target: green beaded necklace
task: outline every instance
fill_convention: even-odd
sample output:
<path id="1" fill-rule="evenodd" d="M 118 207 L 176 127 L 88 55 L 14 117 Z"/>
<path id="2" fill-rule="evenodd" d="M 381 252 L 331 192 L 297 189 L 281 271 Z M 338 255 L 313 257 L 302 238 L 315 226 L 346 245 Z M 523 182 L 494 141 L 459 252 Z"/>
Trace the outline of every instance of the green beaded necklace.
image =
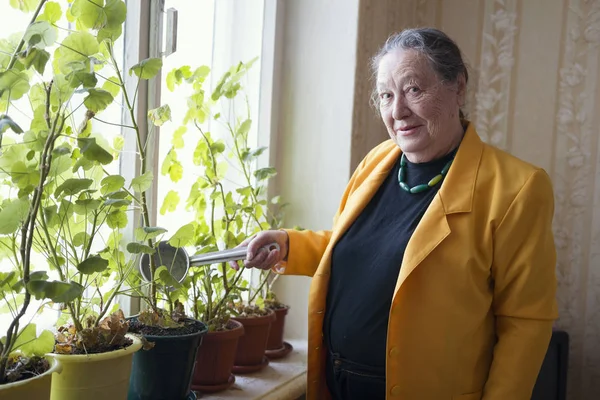
<path id="1" fill-rule="evenodd" d="M 442 170 L 440 174 L 437 175 L 433 178 L 426 184 L 420 184 L 413 187 L 412 188 L 405 182 L 406 178 L 406 167 L 407 163 L 406 158 L 404 153 L 402 153 L 400 163 L 400 167 L 398 175 L 398 181 L 401 188 L 407 192 L 414 194 L 422 192 L 431 188 L 441 182 L 448 172 L 453 161 L 454 155 L 450 161 L 449 160 Z"/>

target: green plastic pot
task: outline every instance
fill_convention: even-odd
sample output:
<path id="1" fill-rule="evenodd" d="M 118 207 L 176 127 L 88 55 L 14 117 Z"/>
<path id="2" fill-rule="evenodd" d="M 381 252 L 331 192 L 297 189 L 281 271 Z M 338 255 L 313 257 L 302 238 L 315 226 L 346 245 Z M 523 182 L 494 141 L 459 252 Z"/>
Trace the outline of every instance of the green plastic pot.
<path id="1" fill-rule="evenodd" d="M 145 339 L 156 344 L 148 351 L 142 350 L 134 355 L 131 375 L 129 385 L 128 400 L 183 400 L 196 399 L 190 388 L 198 349 L 208 329 L 206 325 L 202 323 L 202 329 L 192 334 L 167 336 L 144 335 Z"/>

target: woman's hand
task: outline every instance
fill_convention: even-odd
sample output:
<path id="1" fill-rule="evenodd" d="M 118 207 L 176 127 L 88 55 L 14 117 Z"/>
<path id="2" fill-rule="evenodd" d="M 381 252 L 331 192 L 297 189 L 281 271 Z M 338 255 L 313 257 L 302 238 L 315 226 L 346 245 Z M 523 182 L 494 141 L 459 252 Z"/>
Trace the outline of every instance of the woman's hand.
<path id="1" fill-rule="evenodd" d="M 270 269 L 282 261 L 287 260 L 288 252 L 289 238 L 287 232 L 280 230 L 269 230 L 260 232 L 254 236 L 243 241 L 238 247 L 248 247 L 247 254 L 244 265 L 249 268 L 257 268 L 265 270 Z M 267 250 L 264 247 L 272 243 L 277 243 L 281 250 L 273 249 Z M 239 265 L 238 261 L 233 261 L 229 263 L 234 270 L 239 270 Z"/>

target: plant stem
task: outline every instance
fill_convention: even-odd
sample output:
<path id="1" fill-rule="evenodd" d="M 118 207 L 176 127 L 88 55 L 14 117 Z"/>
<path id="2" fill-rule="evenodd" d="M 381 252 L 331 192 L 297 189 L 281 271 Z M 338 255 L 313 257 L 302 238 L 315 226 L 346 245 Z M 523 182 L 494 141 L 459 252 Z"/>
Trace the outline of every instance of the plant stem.
<path id="1" fill-rule="evenodd" d="M 145 148 L 142 143 L 141 133 L 136 121 L 135 112 L 126 90 L 124 90 L 125 84 L 113 54 L 112 50 L 112 46 L 108 45 L 110 56 L 116 71 L 117 77 L 122 88 L 123 97 L 130 114 L 131 121 L 136 135 L 136 140 L 140 161 L 141 175 L 146 174 L 146 153 Z M 151 290 L 149 303 L 154 311 L 158 313 L 157 302 L 157 289 L 154 277 L 156 269 L 155 261 L 154 257 L 149 257 L 150 263 L 150 284 Z M 141 192 L 141 205 L 143 222 L 144 226 L 150 226 L 150 222 L 149 213 L 147 205 L 146 192 Z M 148 244 L 150 247 L 154 247 L 153 239 L 148 239 Z"/>
<path id="2" fill-rule="evenodd" d="M 195 125 L 200 132 L 207 145 L 209 152 L 214 176 L 217 177 L 217 172 L 216 161 L 214 153 L 213 153 L 210 141 L 196 121 L 195 120 Z M 225 198 L 224 189 L 220 182 L 216 182 L 215 191 L 217 185 L 219 188 L 223 203 L 223 210 L 225 215 L 226 221 L 226 226 L 225 231 L 229 230 L 230 219 L 227 210 L 226 206 L 227 204 Z M 222 274 L 222 278 L 224 287 L 225 295 L 227 295 L 229 290 L 227 277 L 226 270 L 226 262 L 221 265 Z M 213 198 L 212 202 L 211 213 L 211 232 L 213 236 L 215 236 L 214 221 L 215 202 Z"/>
<path id="3" fill-rule="evenodd" d="M 217 315 L 220 308 L 225 302 L 231 290 L 229 292 L 225 294 L 214 309 L 214 314 Z M 231 284 L 231 288 L 234 288 L 241 277 L 243 272 L 245 269 L 245 267 L 242 267 L 237 274 L 232 285 Z"/>
<path id="4" fill-rule="evenodd" d="M 250 298 L 249 299 L 249 303 L 251 304 L 259 293 L 260 293 L 265 284 L 268 280 L 269 275 L 267 273 L 267 275 L 263 281 L 262 281 L 252 297 Z"/>

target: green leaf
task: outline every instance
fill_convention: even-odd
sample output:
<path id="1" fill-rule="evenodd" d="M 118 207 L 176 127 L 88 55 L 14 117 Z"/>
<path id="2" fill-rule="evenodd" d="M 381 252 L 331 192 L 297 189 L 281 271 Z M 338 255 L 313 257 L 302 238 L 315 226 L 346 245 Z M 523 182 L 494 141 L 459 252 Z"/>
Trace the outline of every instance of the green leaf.
<path id="1" fill-rule="evenodd" d="M 16 292 L 20 291 L 15 287 L 18 283 L 17 281 L 16 283 L 17 275 L 15 271 L 11 271 L 9 272 L 0 272 L 0 293 L 4 292 L 5 290 L 13 288 Z"/>
<path id="2" fill-rule="evenodd" d="M 81 247 L 88 243 L 90 239 L 90 235 L 86 232 L 80 232 L 75 235 L 74 235 L 72 243 L 75 247 Z"/>
<path id="3" fill-rule="evenodd" d="M 58 107 L 69 101 L 74 92 L 74 88 L 72 87 L 70 82 L 67 80 L 65 75 L 61 74 L 56 74 L 54 77 L 54 83 L 51 90 L 51 105 L 54 107 Z M 41 108 L 46 112 L 45 111 L 45 107 Z"/>
<path id="4" fill-rule="evenodd" d="M 167 87 L 170 91 L 174 91 L 176 85 L 181 84 L 183 79 L 189 79 L 192 75 L 191 68 L 186 65 L 179 68 L 174 69 L 168 73 L 166 79 Z"/>
<path id="5" fill-rule="evenodd" d="M 19 228 L 21 224 L 26 218 L 28 214 L 30 203 L 25 197 L 21 199 L 17 199 L 4 204 L 5 205 L 0 212 L 0 233 L 5 235 L 14 233 Z"/>
<path id="6" fill-rule="evenodd" d="M 136 240 L 141 241 L 145 241 L 150 239 L 154 239 L 159 236 L 167 232 L 167 230 L 163 228 L 159 227 L 145 227 L 141 228 L 137 228 L 135 231 L 135 236 Z"/>
<path id="7" fill-rule="evenodd" d="M 129 206 L 131 203 L 131 201 L 127 199 L 122 199 L 110 198 L 112 199 L 107 199 L 104 203 L 105 206 L 109 206 L 117 208 L 118 207 Z"/>
<path id="8" fill-rule="evenodd" d="M 25 57 L 19 57 L 19 59 L 26 69 L 33 67 L 39 74 L 43 75 L 45 70 L 46 65 L 50 57 L 50 55 L 47 51 L 36 48 L 30 48 L 27 52 Z"/>
<path id="9" fill-rule="evenodd" d="M 78 145 L 83 155 L 87 160 L 99 162 L 104 165 L 110 164 L 113 160 L 113 156 L 101 146 L 97 144 L 95 138 L 79 138 L 78 141 Z"/>
<path id="10" fill-rule="evenodd" d="M 115 192 L 112 192 L 107 194 L 107 197 L 110 199 L 125 199 L 130 195 L 125 191 L 119 191 Z"/>
<path id="11" fill-rule="evenodd" d="M 44 107 L 44 112 L 45 112 L 46 91 L 41 83 L 35 83 L 30 89 L 28 94 L 31 105 L 31 109 L 35 111 L 40 106 Z"/>
<path id="12" fill-rule="evenodd" d="M 170 238 L 168 242 L 171 246 L 179 248 L 186 246 L 192 242 L 194 235 L 194 224 L 187 224 L 183 226 Z"/>
<path id="13" fill-rule="evenodd" d="M 171 109 L 167 104 L 162 106 L 148 111 L 148 116 L 149 118 L 155 126 L 161 126 L 167 121 L 171 121 Z"/>
<path id="14" fill-rule="evenodd" d="M 116 210 L 112 212 L 107 216 L 107 225 L 112 229 L 123 229 L 127 226 L 128 220 L 127 215 L 124 211 L 120 210 Z"/>
<path id="15" fill-rule="evenodd" d="M 263 168 L 259 169 L 254 172 L 254 176 L 259 180 L 263 180 L 268 179 L 276 175 L 277 173 L 275 169 L 276 168 L 268 167 L 267 168 Z"/>
<path id="16" fill-rule="evenodd" d="M 243 137 L 246 137 L 250 129 L 252 124 L 252 120 L 250 119 L 246 119 L 246 120 L 242 122 L 242 123 L 239 127 L 236 133 L 236 136 L 239 135 Z"/>
<path id="17" fill-rule="evenodd" d="M 127 7 L 124 1 L 120 0 L 106 0 L 106 3 L 104 7 L 104 10 L 107 16 L 107 23 L 104 29 L 108 29 L 115 30 L 121 27 L 124 22 L 125 22 L 127 14 Z"/>
<path id="18" fill-rule="evenodd" d="M 74 211 L 79 215 L 88 216 L 92 212 L 98 209 L 102 203 L 97 199 L 91 199 L 79 199 L 75 201 Z"/>
<path id="19" fill-rule="evenodd" d="M 72 15 L 74 16 L 82 27 L 89 29 L 114 31 L 121 27 L 126 18 L 126 7 L 123 1 L 117 0 L 107 0 L 105 5 L 103 0 L 75 0 L 72 5 L 71 10 Z"/>
<path id="20" fill-rule="evenodd" d="M 149 189 L 152 185 L 153 179 L 153 175 L 152 171 L 147 171 L 142 175 L 132 179 L 130 187 L 133 188 L 134 191 L 139 193 L 144 192 Z"/>
<path id="21" fill-rule="evenodd" d="M 172 164 L 169 168 L 169 174 L 171 181 L 176 182 L 177 182 L 182 178 L 183 174 L 183 167 L 179 161 L 176 161 L 172 163 Z"/>
<path id="22" fill-rule="evenodd" d="M 210 72 L 210 67 L 204 65 L 197 68 L 189 79 L 193 80 L 200 83 L 204 82 L 204 81 L 209 74 Z"/>
<path id="23" fill-rule="evenodd" d="M 33 164 L 26 165 L 23 161 L 16 161 L 10 168 L 10 172 L 12 181 L 18 188 L 22 189 L 26 189 L 35 186 L 39 183 L 40 175 L 39 169 Z"/>
<path id="24" fill-rule="evenodd" d="M 268 147 L 263 146 L 258 148 L 257 148 L 250 151 L 245 154 L 243 158 L 243 161 L 247 162 L 261 155 L 267 148 Z"/>
<path id="25" fill-rule="evenodd" d="M 5 132 L 9 128 L 14 132 L 19 134 L 23 133 L 23 131 L 21 127 L 16 123 L 7 115 L 0 115 L 0 134 Z"/>
<path id="26" fill-rule="evenodd" d="M 38 4 L 38 0 L 10 0 L 10 4 L 12 8 L 18 9 L 26 13 L 29 13 L 33 11 L 37 8 Z"/>
<path id="27" fill-rule="evenodd" d="M 111 175 L 104 178 L 101 182 L 101 192 L 104 196 L 108 193 L 119 191 L 124 186 L 125 182 L 125 178 L 120 175 Z"/>
<path id="28" fill-rule="evenodd" d="M 53 149 L 52 154 L 54 157 L 58 157 L 70 154 L 72 150 L 68 144 L 63 144 Z"/>
<path id="29" fill-rule="evenodd" d="M 47 298 L 57 303 L 65 303 L 70 302 L 83 295 L 84 287 L 74 281 L 69 283 L 58 281 L 45 281 L 37 280 L 35 281 L 30 281 L 27 285 L 30 292 L 39 300 Z"/>
<path id="30" fill-rule="evenodd" d="M 79 264 L 77 266 L 78 271 L 84 274 L 88 274 L 97 273 L 104 271 L 108 266 L 108 261 L 97 255 L 90 257 L 83 261 Z"/>
<path id="31" fill-rule="evenodd" d="M 124 137 L 122 136 L 118 136 L 113 139 L 113 148 L 115 152 L 119 152 L 123 149 L 124 145 Z"/>
<path id="32" fill-rule="evenodd" d="M 47 330 L 43 330 L 38 338 L 36 332 L 36 325 L 33 323 L 28 323 L 18 334 L 12 350 L 19 350 L 26 356 L 42 356 L 53 351 L 55 342 L 54 334 Z"/>
<path id="33" fill-rule="evenodd" d="M 85 97 L 84 101 L 84 105 L 90 110 L 96 112 L 96 113 L 105 109 L 112 103 L 114 99 L 110 92 L 103 89 L 90 88 L 88 91 L 88 96 Z"/>
<path id="34" fill-rule="evenodd" d="M 181 164 L 177 159 L 177 154 L 175 150 L 171 149 L 167 154 L 165 158 L 161 167 L 161 174 L 165 175 L 168 174 L 170 175 L 170 179 L 174 182 L 178 182 L 182 178 L 183 174 L 183 168 Z"/>
<path id="35" fill-rule="evenodd" d="M 170 190 L 167 194 L 164 199 L 163 204 L 160 210 L 161 215 L 165 215 L 167 212 L 171 212 L 175 211 L 178 204 L 179 204 L 180 198 L 177 192 Z"/>
<path id="36" fill-rule="evenodd" d="M 60 185 L 56 189 L 54 195 L 55 197 L 59 197 L 64 192 L 64 196 L 72 196 L 88 188 L 93 184 L 93 180 L 89 179 L 83 179 L 71 178 L 66 180 Z"/>
<path id="37" fill-rule="evenodd" d="M 155 272 L 155 276 L 159 277 L 158 278 L 158 281 L 162 283 L 164 286 L 169 287 L 173 287 L 177 288 L 181 287 L 181 283 L 180 283 L 175 279 L 173 277 L 165 265 L 158 267 Z"/>
<path id="38" fill-rule="evenodd" d="M 36 280 L 40 280 L 45 281 L 49 278 L 46 272 L 47 271 L 35 271 L 30 273 L 30 277 L 29 280 L 31 281 Z M 20 292 L 23 287 L 24 283 L 22 279 L 17 282 L 12 287 L 15 292 Z M 2 289 L 2 285 L 0 282 L 0 289 Z"/>
<path id="39" fill-rule="evenodd" d="M 154 248 L 144 244 L 135 242 L 130 242 L 132 243 L 128 243 L 126 247 L 128 252 L 132 254 L 138 254 L 142 253 L 146 254 L 150 254 L 150 255 L 155 253 L 155 249 Z"/>
<path id="40" fill-rule="evenodd" d="M 129 74 L 135 73 L 135 75 L 141 79 L 150 79 L 157 75 L 161 68 L 162 68 L 163 62 L 161 58 L 148 58 L 135 65 L 129 70 Z"/>
<path id="41" fill-rule="evenodd" d="M 208 150 L 208 146 L 204 140 L 199 140 L 193 154 L 193 163 L 197 166 L 202 165 L 203 161 L 205 165 L 209 163 Z"/>
<path id="42" fill-rule="evenodd" d="M 66 78 L 69 82 L 72 88 L 76 88 L 82 86 L 85 88 L 89 88 L 93 90 L 97 83 L 97 79 L 95 73 L 92 73 L 84 71 L 74 71 L 69 73 Z M 91 101 L 93 102 L 97 97 L 96 95 Z M 86 99 L 90 97 L 89 95 Z"/>
<path id="43" fill-rule="evenodd" d="M 122 26 L 118 26 L 118 27 L 113 29 L 107 28 L 103 28 L 98 32 L 97 39 L 100 42 L 107 40 L 111 42 L 116 42 L 118 39 L 122 34 Z"/>
<path id="44" fill-rule="evenodd" d="M 219 154 L 225 151 L 225 144 L 221 141 L 220 140 L 211 144 L 211 149 L 214 154 Z"/>
<path id="45" fill-rule="evenodd" d="M 116 98 L 119 93 L 121 88 L 120 89 L 119 81 L 117 77 L 111 77 L 106 80 L 103 85 L 102 88 L 103 89 L 111 94 L 113 98 Z"/>
<path id="46" fill-rule="evenodd" d="M 104 0 L 74 0 L 71 9 L 71 13 L 84 28 L 97 30 L 103 28 L 107 23 L 107 16 L 104 10 Z"/>
<path id="47" fill-rule="evenodd" d="M 29 47 L 34 46 L 40 49 L 54 45 L 57 38 L 57 33 L 56 29 L 50 23 L 46 21 L 37 21 L 30 25 L 27 29 L 24 36 L 24 40 L 29 43 Z"/>
<path id="48" fill-rule="evenodd" d="M 46 3 L 43 13 L 39 15 L 37 19 L 41 21 L 46 21 L 54 25 L 58 20 L 59 21 L 62 15 L 61 7 L 58 3 L 50 1 Z"/>
<path id="49" fill-rule="evenodd" d="M 29 76 L 24 72 L 19 71 L 14 68 L 0 73 L 0 97 L 3 99 L 16 100 L 21 98 L 29 89 Z"/>
<path id="50" fill-rule="evenodd" d="M 54 56 L 54 60 L 56 64 L 56 68 L 65 75 L 72 71 L 68 65 L 74 61 L 80 61 L 84 63 L 89 71 L 90 63 L 89 57 L 99 52 L 99 44 L 95 37 L 89 33 L 85 32 L 72 32 L 63 41 L 61 45 L 56 50 Z"/>
<path id="51" fill-rule="evenodd" d="M 184 147 L 184 143 L 183 136 L 187 131 L 187 127 L 185 126 L 181 126 L 173 133 L 172 144 L 174 148 L 179 149 Z"/>

